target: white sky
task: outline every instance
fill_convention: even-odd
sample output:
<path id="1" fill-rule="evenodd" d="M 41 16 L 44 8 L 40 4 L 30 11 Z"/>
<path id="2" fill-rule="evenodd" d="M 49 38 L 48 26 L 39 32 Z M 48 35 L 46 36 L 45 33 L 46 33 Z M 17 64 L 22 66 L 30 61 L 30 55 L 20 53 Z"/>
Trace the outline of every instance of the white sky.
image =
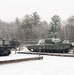
<path id="1" fill-rule="evenodd" d="M 74 15 L 74 0 L 0 0 L 0 19 L 4 21 L 10 22 L 15 20 L 16 16 L 17 17 L 20 19 L 22 19 L 24 15 L 25 16 L 27 14 L 32 14 L 34 12 L 38 12 L 38 13 L 41 17 L 42 19 L 48 21 L 49 22 L 52 16 L 55 15 L 55 14 L 60 16 L 62 20 L 64 20 L 68 18 L 73 15 Z"/>

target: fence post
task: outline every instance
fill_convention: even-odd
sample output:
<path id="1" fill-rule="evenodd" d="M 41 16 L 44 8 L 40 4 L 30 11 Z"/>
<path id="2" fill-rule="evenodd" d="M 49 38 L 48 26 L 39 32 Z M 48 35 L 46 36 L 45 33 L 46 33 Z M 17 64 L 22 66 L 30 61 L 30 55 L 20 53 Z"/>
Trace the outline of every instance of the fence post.
<path id="1" fill-rule="evenodd" d="M 39 57 L 41 54 L 41 47 L 39 47 Z"/>
<path id="2" fill-rule="evenodd" d="M 17 47 L 15 47 L 15 55 L 17 52 Z"/>
<path id="3" fill-rule="evenodd" d="M 74 54 L 74 47 L 73 49 L 73 56 Z"/>
<path id="4" fill-rule="evenodd" d="M 20 51 L 20 45 L 19 47 L 19 53 Z"/>
<path id="5" fill-rule="evenodd" d="M 45 53 L 45 44 L 44 46 L 44 55 Z"/>

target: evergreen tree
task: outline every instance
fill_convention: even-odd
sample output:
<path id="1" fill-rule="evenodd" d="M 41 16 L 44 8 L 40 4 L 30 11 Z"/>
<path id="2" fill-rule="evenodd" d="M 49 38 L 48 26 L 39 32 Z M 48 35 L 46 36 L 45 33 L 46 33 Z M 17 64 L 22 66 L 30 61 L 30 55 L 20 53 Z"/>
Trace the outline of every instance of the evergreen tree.
<path id="1" fill-rule="evenodd" d="M 52 22 L 50 22 L 50 28 L 49 33 L 50 37 L 57 37 L 59 31 L 61 26 L 61 20 L 59 16 L 57 15 L 55 15 L 51 18 Z"/>
<path id="2" fill-rule="evenodd" d="M 38 12 L 35 12 L 31 15 L 27 15 L 23 18 L 22 23 L 22 28 L 24 31 L 25 39 L 28 39 L 26 40 L 30 39 L 34 39 L 38 37 L 37 35 L 38 34 L 34 32 L 33 29 L 35 27 L 39 25 L 40 21 L 40 16 L 36 13 Z M 37 30 L 36 29 L 36 31 L 37 31 Z"/>
<path id="3" fill-rule="evenodd" d="M 19 38 L 20 39 L 22 35 L 21 32 L 21 25 L 20 27 L 21 23 L 18 17 L 15 19 L 15 24 L 17 28 L 16 32 L 17 30 L 16 34 L 18 39 Z"/>
<path id="4" fill-rule="evenodd" d="M 40 17 L 37 12 L 34 12 L 31 16 L 31 20 L 33 25 L 36 26 L 39 24 L 41 18 Z"/>

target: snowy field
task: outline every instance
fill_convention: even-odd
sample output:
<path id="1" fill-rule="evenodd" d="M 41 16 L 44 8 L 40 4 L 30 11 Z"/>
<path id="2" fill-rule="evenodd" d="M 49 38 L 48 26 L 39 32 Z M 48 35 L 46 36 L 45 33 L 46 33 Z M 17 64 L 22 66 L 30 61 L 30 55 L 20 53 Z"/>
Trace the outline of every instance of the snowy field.
<path id="1" fill-rule="evenodd" d="M 0 57 L 0 61 L 7 60 L 16 59 L 27 58 L 34 57 L 38 57 L 40 55 L 30 55 L 22 54 L 18 54 L 16 53 L 15 55 L 15 51 L 12 51 L 10 55 L 8 56 L 6 56 Z M 24 47 L 23 50 L 20 51 L 25 52 L 26 51 L 27 52 L 28 51 L 27 48 Z"/>
<path id="2" fill-rule="evenodd" d="M 65 57 L 51 56 L 46 56 L 40 55 L 44 57 L 43 60 L 37 60 L 31 61 L 27 61 L 16 63 L 6 64 L 0 65 L 0 75 L 74 75 L 74 57 Z M 24 57 L 38 56 L 36 55 L 30 55 L 26 54 L 22 55 L 16 54 L 15 56 L 13 52 L 9 57 L 10 59 L 13 55 L 15 57 L 19 57 L 26 56 Z M 25 50 L 24 48 L 23 52 Z"/>

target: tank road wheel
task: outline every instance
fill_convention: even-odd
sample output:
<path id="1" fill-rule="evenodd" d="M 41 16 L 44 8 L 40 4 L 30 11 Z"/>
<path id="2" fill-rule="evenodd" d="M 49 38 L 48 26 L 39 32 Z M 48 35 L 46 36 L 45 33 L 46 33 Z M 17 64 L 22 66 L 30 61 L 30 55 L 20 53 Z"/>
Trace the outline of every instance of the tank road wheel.
<path id="1" fill-rule="evenodd" d="M 37 50 L 35 49 L 30 49 L 31 52 L 37 52 Z"/>
<path id="2" fill-rule="evenodd" d="M 62 52 L 63 53 L 65 53 L 64 49 Z"/>
<path id="3" fill-rule="evenodd" d="M 4 51 L 2 50 L 0 50 L 0 56 L 3 56 L 4 55 Z"/>
<path id="4" fill-rule="evenodd" d="M 68 53 L 68 50 L 66 50 L 65 53 Z"/>
<path id="5" fill-rule="evenodd" d="M 11 53 L 11 51 L 9 50 L 4 50 L 4 52 L 3 56 L 9 56 Z"/>
<path id="6" fill-rule="evenodd" d="M 31 49 L 27 49 L 30 51 L 31 51 Z"/>
<path id="7" fill-rule="evenodd" d="M 38 52 L 39 52 L 39 49 L 35 50 Z M 40 52 L 41 52 L 41 51 L 40 50 Z"/>
<path id="8" fill-rule="evenodd" d="M 11 50 L 8 50 L 7 56 L 11 54 Z"/>
<path id="9" fill-rule="evenodd" d="M 34 50 L 32 49 L 29 50 L 32 52 L 34 52 Z"/>

